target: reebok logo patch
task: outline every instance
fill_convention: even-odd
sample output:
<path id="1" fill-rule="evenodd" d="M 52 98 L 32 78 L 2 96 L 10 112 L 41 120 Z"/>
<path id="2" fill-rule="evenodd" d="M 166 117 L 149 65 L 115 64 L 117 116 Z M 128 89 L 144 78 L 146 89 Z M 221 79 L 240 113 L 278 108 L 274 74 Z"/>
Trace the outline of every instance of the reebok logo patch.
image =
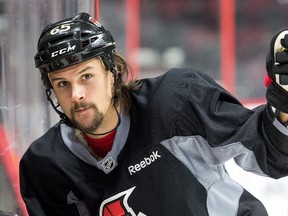
<path id="1" fill-rule="evenodd" d="M 128 168 L 129 173 L 131 176 L 136 173 L 140 171 L 148 166 L 149 166 L 156 161 L 160 159 L 161 159 L 162 156 L 160 154 L 158 150 L 154 150 L 148 157 L 144 157 L 140 162 L 130 166 Z"/>

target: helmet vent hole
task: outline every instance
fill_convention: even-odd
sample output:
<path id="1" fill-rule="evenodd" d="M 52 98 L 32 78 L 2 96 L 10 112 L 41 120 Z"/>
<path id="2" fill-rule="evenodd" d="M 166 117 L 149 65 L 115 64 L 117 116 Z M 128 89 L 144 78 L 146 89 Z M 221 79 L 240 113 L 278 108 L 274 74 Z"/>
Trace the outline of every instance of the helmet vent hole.
<path id="1" fill-rule="evenodd" d="M 81 41 L 82 48 L 84 48 L 90 44 L 91 44 L 99 38 L 96 36 L 97 37 L 93 37 L 89 39 Z"/>
<path id="2" fill-rule="evenodd" d="M 90 39 L 91 43 L 92 43 L 98 39 L 97 35 L 96 37 L 93 37 Z"/>
<path id="3" fill-rule="evenodd" d="M 86 40 L 81 42 L 82 48 L 84 48 L 89 45 L 90 41 L 89 43 L 89 40 Z"/>

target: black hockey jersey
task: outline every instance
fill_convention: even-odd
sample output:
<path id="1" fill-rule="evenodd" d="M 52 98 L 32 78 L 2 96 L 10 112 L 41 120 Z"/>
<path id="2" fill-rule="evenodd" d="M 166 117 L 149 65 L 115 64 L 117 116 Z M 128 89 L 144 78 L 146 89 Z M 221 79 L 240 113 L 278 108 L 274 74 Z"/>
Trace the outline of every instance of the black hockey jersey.
<path id="1" fill-rule="evenodd" d="M 161 76 L 144 80 L 140 90 L 131 93 L 132 105 L 130 115 L 121 114 L 121 123 L 118 128 L 112 150 L 102 159 L 97 159 L 90 154 L 88 149 L 78 140 L 74 129 L 59 122 L 40 138 L 33 142 L 22 158 L 20 165 L 21 193 L 31 216 L 131 216 L 198 216 L 267 215 L 266 210 L 260 202 L 229 177 L 223 164 L 232 158 L 244 169 L 257 174 L 279 178 L 287 175 L 288 171 L 288 129 L 277 120 L 270 117 L 268 106 L 264 105 L 252 110 L 246 109 L 233 97 L 209 77 L 192 69 L 173 69 Z"/>

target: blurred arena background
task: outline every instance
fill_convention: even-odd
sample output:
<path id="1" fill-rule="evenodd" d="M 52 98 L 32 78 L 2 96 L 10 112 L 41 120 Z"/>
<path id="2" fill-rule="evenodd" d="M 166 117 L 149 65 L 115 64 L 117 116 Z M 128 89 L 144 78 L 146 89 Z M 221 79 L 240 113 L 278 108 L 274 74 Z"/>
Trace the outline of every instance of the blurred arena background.
<path id="1" fill-rule="evenodd" d="M 127 57 L 132 64 L 136 75 L 140 78 L 155 76 L 165 72 L 172 67 L 194 67 L 206 73 L 215 79 L 243 102 L 245 106 L 253 107 L 260 103 L 265 102 L 265 90 L 263 82 L 266 55 L 272 35 L 281 29 L 288 26 L 288 0 L 261 0 L 257 1 L 245 0 L 138 0 L 0 0 L 0 152 L 0 211 L 15 213 L 13 215 L 27 215 L 25 208 L 20 196 L 18 166 L 19 160 L 32 141 L 44 133 L 47 129 L 58 121 L 58 117 L 47 102 L 39 73 L 34 67 L 34 56 L 37 42 L 40 32 L 48 23 L 72 16 L 76 13 L 84 11 L 94 15 L 115 36 L 118 52 Z M 227 168 L 230 175 L 265 204 L 270 216 L 287 216 L 288 178 L 275 180 L 248 174 L 236 166 L 233 161 L 228 161 Z"/>

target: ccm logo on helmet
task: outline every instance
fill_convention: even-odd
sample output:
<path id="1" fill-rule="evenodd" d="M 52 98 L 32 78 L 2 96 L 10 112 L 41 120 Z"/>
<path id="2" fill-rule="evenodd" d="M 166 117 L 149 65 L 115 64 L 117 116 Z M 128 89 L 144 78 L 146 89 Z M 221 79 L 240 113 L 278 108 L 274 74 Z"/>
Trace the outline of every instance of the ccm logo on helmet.
<path id="1" fill-rule="evenodd" d="M 67 47 L 63 48 L 59 50 L 57 50 L 51 53 L 51 57 L 53 58 L 58 56 L 61 55 L 62 55 L 71 51 L 74 51 L 76 49 L 76 45 L 70 46 L 70 45 Z"/>

